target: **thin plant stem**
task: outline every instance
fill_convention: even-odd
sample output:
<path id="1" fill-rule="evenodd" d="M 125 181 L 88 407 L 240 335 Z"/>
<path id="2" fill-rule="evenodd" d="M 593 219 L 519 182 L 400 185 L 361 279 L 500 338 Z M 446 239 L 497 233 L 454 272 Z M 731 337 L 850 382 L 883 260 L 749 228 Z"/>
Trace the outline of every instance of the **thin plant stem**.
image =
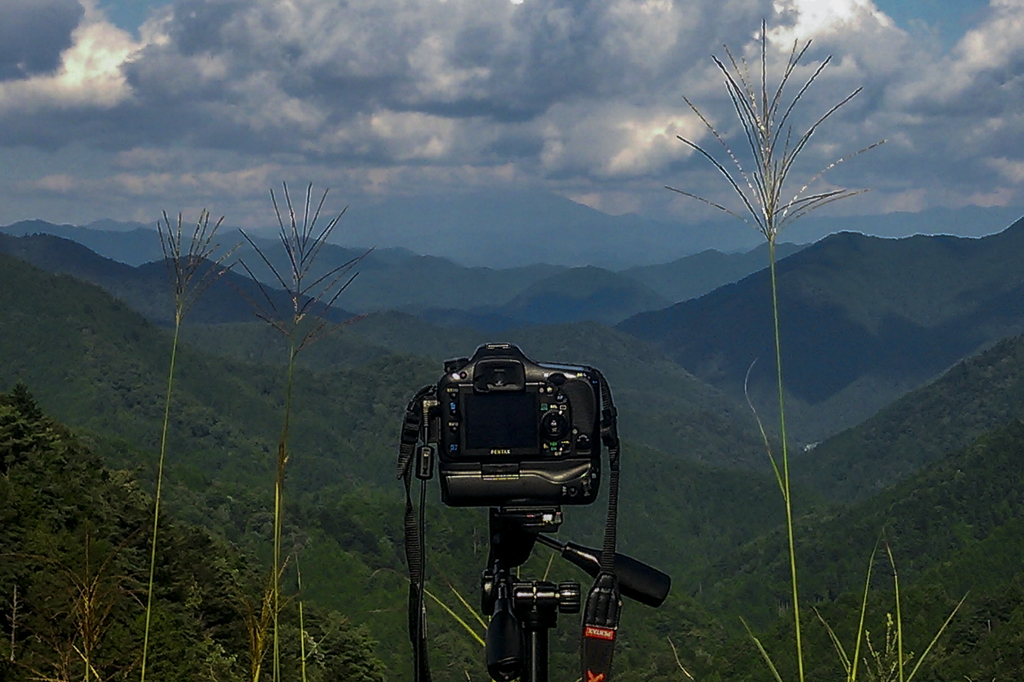
<path id="1" fill-rule="evenodd" d="M 433 599 L 439 605 L 471 635 L 476 642 L 482 646 L 485 646 L 485 641 L 469 624 L 452 609 L 434 594 L 428 590 L 424 590 L 425 594 Z"/>
<path id="2" fill-rule="evenodd" d="M 892 571 L 894 586 L 897 633 L 897 652 L 899 664 L 899 682 L 905 682 L 904 675 L 904 652 L 903 645 L 904 641 L 902 624 L 901 601 L 898 574 L 892 552 L 890 547 L 887 543 L 886 548 Z"/>
<path id="3" fill-rule="evenodd" d="M 781 438 L 783 495 L 785 506 L 794 617 L 795 643 L 797 652 L 798 676 L 800 680 L 804 681 L 804 670 L 798 584 L 789 466 L 782 370 L 779 313 L 776 271 L 775 238 L 769 238 L 769 250 L 774 330 Z"/>
<path id="4" fill-rule="evenodd" d="M 449 582 L 448 583 L 449 587 L 466 610 L 470 612 L 481 626 L 482 628 L 486 629 L 487 625 L 482 616 L 475 610 L 473 608 L 458 590 Z"/>
<path id="5" fill-rule="evenodd" d="M 695 679 L 689 671 L 684 667 L 682 662 L 679 657 L 678 652 L 676 647 L 670 638 L 666 638 L 669 644 L 671 649 L 677 665 L 680 669 L 686 676 L 689 680 L 693 681 Z"/>
<path id="6" fill-rule="evenodd" d="M 301 571 L 299 566 L 298 553 L 296 552 L 295 556 L 297 588 L 299 593 L 298 609 L 299 609 L 300 649 L 300 654 L 301 676 L 302 682 L 307 682 L 307 674 L 306 633 L 304 623 L 304 607 L 302 597 L 302 586 Z"/>
<path id="7" fill-rule="evenodd" d="M 18 611 L 19 606 L 18 599 L 18 587 L 15 583 L 13 590 L 11 620 L 11 639 L 9 659 L 12 664 L 15 660 L 15 653 Z"/>
<path id="8" fill-rule="evenodd" d="M 175 316 L 175 325 L 172 343 L 164 410 L 158 466 L 151 544 L 150 563 L 148 580 L 144 638 L 141 665 L 141 681 L 145 682 L 150 630 L 157 546 L 158 528 L 169 420 L 173 388 L 177 349 L 182 316 L 179 308 Z"/>
<path id="9" fill-rule="evenodd" d="M 802 46 L 794 42 L 778 85 L 769 92 L 767 68 L 767 23 L 761 25 L 759 74 L 752 78 L 745 58 L 737 59 L 726 45 L 727 63 L 713 56 L 713 61 L 725 79 L 726 90 L 745 139 L 751 165 L 746 167 L 714 124 L 687 97 L 682 98 L 725 154 L 722 162 L 698 143 L 682 137 L 677 138 L 713 165 L 742 204 L 743 210 L 733 210 L 720 203 L 687 191 L 668 187 L 672 191 L 698 200 L 755 227 L 768 242 L 781 443 L 781 469 L 773 453 L 767 434 L 754 410 L 785 505 L 798 678 L 802 682 L 805 678 L 789 464 L 782 365 L 775 245 L 778 234 L 790 223 L 812 211 L 836 201 L 858 195 L 860 190 L 827 190 L 807 195 L 808 190 L 826 171 L 882 143 L 877 143 L 834 161 L 815 174 L 787 201 L 783 197 L 789 174 L 814 133 L 823 123 L 862 91 L 858 88 L 830 108 L 800 134 L 794 134 L 790 119 L 798 104 L 829 63 L 830 58 L 823 60 L 786 104 L 783 92 L 810 45 L 809 41 Z M 747 629 L 777 681 L 781 682 L 778 671 L 758 639 Z M 753 410 L 745 380 L 744 392 Z"/>
<path id="10" fill-rule="evenodd" d="M 275 480 L 274 517 L 273 567 L 275 578 L 274 584 L 273 635 L 273 682 L 280 680 L 280 650 L 279 629 L 281 552 L 283 528 L 283 516 L 285 471 L 289 456 L 288 447 L 290 432 L 290 420 L 292 404 L 292 394 L 295 360 L 297 350 L 294 334 L 290 339 L 285 395 L 285 404 L 282 430 L 279 442 Z"/>

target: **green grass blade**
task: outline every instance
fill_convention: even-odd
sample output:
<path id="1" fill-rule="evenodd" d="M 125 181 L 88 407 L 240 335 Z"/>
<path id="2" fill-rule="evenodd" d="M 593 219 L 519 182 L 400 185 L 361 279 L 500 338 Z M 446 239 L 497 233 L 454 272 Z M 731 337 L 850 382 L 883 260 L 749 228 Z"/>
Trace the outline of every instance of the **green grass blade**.
<path id="1" fill-rule="evenodd" d="M 897 629 L 897 647 L 899 678 L 900 682 L 905 682 L 904 675 L 904 662 L 903 635 L 901 611 L 901 598 L 899 586 L 898 574 L 891 549 L 887 542 L 886 548 L 891 567 L 893 572 Z"/>
<path id="2" fill-rule="evenodd" d="M 450 589 L 455 595 L 460 602 L 475 618 L 484 629 L 486 629 L 487 624 L 479 613 L 472 608 L 468 602 L 452 584 L 446 580 Z"/>
<path id="3" fill-rule="evenodd" d="M 172 344 L 161 436 L 154 506 L 154 513 L 151 540 L 151 551 L 146 603 L 143 648 L 141 660 L 140 682 L 145 682 L 147 667 L 149 638 L 151 627 L 151 620 L 157 546 L 158 527 L 167 441 L 177 350 L 181 323 L 180 304 L 176 311 L 176 319 Z"/>
<path id="4" fill-rule="evenodd" d="M 752 632 L 749 626 L 743 618 L 740 619 L 748 635 L 755 644 L 760 653 L 776 681 L 777 682 L 783 682 L 782 678 L 770 656 L 760 641 Z"/>
<path id="5" fill-rule="evenodd" d="M 850 681 L 851 665 L 848 656 L 837 635 L 825 619 L 821 615 L 817 608 L 813 609 L 819 620 L 826 629 L 835 649 Z"/>
<path id="6" fill-rule="evenodd" d="M 963 598 L 959 601 L 931 641 L 917 662 L 910 674 L 907 678 L 907 682 L 911 681 L 924 661 L 953 618 L 967 598 L 967 593 Z"/>
<path id="7" fill-rule="evenodd" d="M 866 616 L 867 604 L 870 587 L 870 582 L 878 547 L 878 540 L 871 554 L 866 575 L 861 607 L 859 618 L 854 656 L 852 664 L 852 670 L 849 671 L 849 678 L 850 682 L 855 682 L 859 663 L 864 631 L 864 624 Z"/>
<path id="8" fill-rule="evenodd" d="M 485 641 L 467 622 L 436 596 L 428 590 L 423 591 L 438 604 L 470 634 L 481 646 L 485 646 Z"/>

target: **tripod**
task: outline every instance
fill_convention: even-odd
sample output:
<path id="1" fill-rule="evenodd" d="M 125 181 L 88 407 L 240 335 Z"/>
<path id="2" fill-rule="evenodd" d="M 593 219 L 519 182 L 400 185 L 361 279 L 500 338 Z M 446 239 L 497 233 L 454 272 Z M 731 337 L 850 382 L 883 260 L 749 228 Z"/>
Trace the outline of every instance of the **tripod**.
<path id="1" fill-rule="evenodd" d="M 559 507 L 490 509 L 490 549 L 487 568 L 482 574 L 482 611 L 491 618 L 486 637 L 486 661 L 489 675 L 499 682 L 509 682 L 518 678 L 523 682 L 548 682 L 548 631 L 556 625 L 558 613 L 576 613 L 580 611 L 581 593 L 579 582 L 570 581 L 557 584 L 546 581 L 520 580 L 513 577 L 511 570 L 525 563 L 537 541 L 559 550 L 564 558 L 596 577 L 600 567 L 599 552 L 571 543 L 562 543 L 540 533 L 557 530 L 563 520 Z M 670 576 L 625 555 L 615 554 L 615 569 L 623 595 L 657 608 L 667 596 L 671 582 Z"/>
<path id="2" fill-rule="evenodd" d="M 487 568 L 482 574 L 482 611 L 491 618 L 486 637 L 486 660 L 488 672 L 495 681 L 506 682 L 519 678 L 523 682 L 547 682 L 548 630 L 556 626 L 557 613 L 577 613 L 580 608 L 580 587 L 578 582 L 565 582 L 558 585 L 545 581 L 526 581 L 514 579 L 510 571 L 528 559 L 539 533 L 543 530 L 555 530 L 561 522 L 561 512 L 556 508 L 535 511 L 519 510 L 502 510 L 491 508 L 490 513 L 490 551 Z"/>

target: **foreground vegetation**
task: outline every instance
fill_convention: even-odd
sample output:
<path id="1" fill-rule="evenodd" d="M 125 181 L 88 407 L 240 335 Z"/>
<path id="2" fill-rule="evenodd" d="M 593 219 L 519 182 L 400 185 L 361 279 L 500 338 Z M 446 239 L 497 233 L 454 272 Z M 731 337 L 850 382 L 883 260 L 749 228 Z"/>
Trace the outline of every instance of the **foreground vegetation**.
<path id="1" fill-rule="evenodd" d="M 105 596 L 91 607 L 98 614 L 112 602 L 101 644 L 90 645 L 90 664 L 110 679 L 138 674 L 151 506 L 144 492 L 153 487 L 169 336 L 99 290 L 7 259 L 0 270 L 0 386 L 26 381 L 38 398 L 21 388 L 3 399 L 5 419 L 0 434 L 3 552 L 0 562 L 0 649 L 9 675 L 27 677 L 61 659 L 71 680 L 86 677 L 74 629 L 48 630 L 74 611 L 74 586 L 94 582 Z M 1021 338 L 996 346 L 875 419 L 874 449 L 898 453 L 885 443 L 925 443 L 933 425 L 969 416 L 986 430 L 1005 428 L 968 449 L 942 439 L 926 456 L 905 456 L 904 482 L 849 509 L 830 507 L 805 488 L 794 487 L 797 550 L 804 561 L 806 674 L 820 680 L 842 673 L 816 609 L 849 643 L 869 552 L 883 527 L 900 572 L 908 650 L 917 654 L 965 591 L 971 596 L 915 680 L 1005 679 L 1021 668 L 1021 525 L 1020 429 L 1011 406 L 1020 405 Z M 165 510 L 155 577 L 157 602 L 150 648 L 152 679 L 226 679 L 252 679 L 247 617 L 260 611 L 273 530 L 273 450 L 282 381 L 270 353 L 245 360 L 267 344 L 252 327 L 207 328 L 198 348 L 183 347 L 172 413 Z M 365 339 L 386 337 L 401 347 L 399 327 L 383 325 L 361 337 L 352 330 L 313 348 L 299 374 L 290 487 L 294 501 L 282 537 L 301 564 L 306 628 L 316 642 L 336 631 L 370 678 L 406 679 L 408 667 L 399 492 L 391 477 L 398 416 L 413 389 L 436 378 L 438 360 L 396 353 Z M 700 680 L 761 680 L 767 672 L 737 618 L 742 614 L 771 651 L 786 651 L 792 640 L 784 541 L 774 527 L 781 514 L 774 481 L 727 455 L 732 441 L 703 438 L 709 463 L 694 462 L 686 433 L 699 433 L 699 412 L 679 420 L 676 448 L 668 453 L 636 442 L 640 420 L 625 428 L 622 550 L 668 570 L 675 578 L 673 595 L 659 611 L 627 603 L 616 669 L 620 680 L 686 680 L 675 659 Z M 451 586 L 473 603 L 487 550 L 485 519 L 474 510 L 442 510 L 438 504 L 430 510 L 430 591 L 464 615 Z M 640 353 L 631 360 L 619 335 L 602 336 L 597 324 L 522 332 L 525 348 L 544 342 L 554 358 L 575 349 L 596 365 L 624 372 L 612 385 L 656 404 L 680 383 L 665 364 L 631 387 L 625 376 L 647 376 Z M 429 614 L 437 680 L 484 680 L 480 646 L 436 605 Z M 891 571 L 878 562 L 867 628 L 876 647 L 884 650 L 886 614 L 893 612 Z M 574 618 L 564 616 L 552 640 L 552 679 L 568 678 L 576 668 Z M 595 543 L 602 523 L 598 504 L 568 512 L 563 536 Z M 298 675 L 299 625 L 293 608 L 282 620 L 282 676 Z M 825 442 L 819 450 L 839 462 L 856 462 L 861 449 L 840 450 Z M 845 484 L 872 482 L 881 474 L 855 466 Z M 553 579 L 581 579 L 577 570 L 557 562 L 550 567 Z M 547 572 L 547 551 L 539 549 L 527 571 L 536 576 Z M 43 415 L 39 406 L 74 425 L 78 438 Z M 289 572 L 286 607 L 300 594 Z M 40 584 L 57 597 L 40 602 Z M 310 676 L 330 670 L 328 657 Z"/>
<path id="2" fill-rule="evenodd" d="M 5 680 L 135 680 L 141 655 L 150 545 L 147 533 L 152 518 L 151 501 L 128 472 L 107 469 L 89 447 L 66 428 L 46 417 L 26 388 L 22 384 L 0 397 L 0 581 L 3 588 L 3 635 L 0 639 L 0 677 Z M 263 584 L 261 562 L 206 529 L 178 522 L 161 521 L 154 590 L 149 667 L 152 678 L 167 680 L 245 680 L 264 654 L 256 642 Z M 383 679 L 383 665 L 375 658 L 368 632 L 335 611 L 313 608 L 306 612 L 306 636 L 317 645 L 308 667 L 310 680 L 353 680 L 375 682 Z M 297 658 L 292 651 L 287 664 L 297 672 Z M 294 634 L 298 624 L 290 621 L 284 625 Z"/>

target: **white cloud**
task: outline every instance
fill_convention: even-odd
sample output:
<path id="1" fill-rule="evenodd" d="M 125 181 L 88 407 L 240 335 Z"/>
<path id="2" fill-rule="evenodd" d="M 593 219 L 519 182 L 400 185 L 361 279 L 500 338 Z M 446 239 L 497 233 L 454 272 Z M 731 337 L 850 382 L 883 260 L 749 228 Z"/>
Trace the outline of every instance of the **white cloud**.
<path id="1" fill-rule="evenodd" d="M 797 88 L 829 53 L 835 58 L 804 97 L 793 123 L 799 131 L 860 85 L 865 90 L 818 132 L 805 154 L 810 172 L 852 150 L 888 137 L 883 164 L 876 153 L 837 169 L 836 182 L 876 188 L 868 201 L 878 210 L 950 202 L 1024 201 L 1024 114 L 1024 0 L 994 0 L 987 16 L 948 53 L 896 26 L 871 0 L 612 0 L 584 3 L 571 0 L 288 0 L 172 0 L 141 27 L 138 40 L 112 25 L 90 0 L 75 14 L 72 0 L 37 0 L 69 11 L 41 52 L 0 52 L 0 146 L 55 150 L 87 147 L 108 158 L 108 167 L 91 174 L 57 167 L 35 175 L 34 190 L 73 194 L 86 187 L 138 197 L 213 192 L 242 197 L 241 183 L 312 173 L 361 193 L 528 182 L 607 210 L 661 210 L 676 199 L 650 200 L 666 183 L 717 197 L 722 178 L 674 137 L 701 139 L 707 133 L 680 99 L 685 93 L 741 150 L 745 145 L 711 53 L 723 57 L 722 44 L 754 66 L 762 16 L 770 20 L 770 78 L 777 78 L 794 40 L 814 40 L 791 85 Z M 209 177 L 196 170 L 196 157 L 212 164 Z M 15 0 L 25 12 L 35 11 L 27 0 Z"/>
<path id="2" fill-rule="evenodd" d="M 53 108 L 91 107 L 110 108 L 128 99 L 132 94 L 121 69 L 140 46 L 125 32 L 106 21 L 90 1 L 84 5 L 84 19 L 71 33 L 71 45 L 61 52 L 58 65 L 52 73 L 34 74 L 26 78 L 0 81 L 0 113 L 19 112 L 29 115 L 42 109 Z"/>
<path id="3" fill-rule="evenodd" d="M 424 160 L 442 160 L 450 154 L 454 142 L 453 137 L 456 131 L 456 122 L 447 118 L 412 112 L 402 112 L 382 111 L 369 118 L 369 130 L 382 141 L 391 151 L 393 158 L 401 161 Z"/>
<path id="4" fill-rule="evenodd" d="M 862 30 L 867 25 L 875 24 L 887 28 L 895 26 L 892 20 L 877 8 L 871 0 L 777 0 L 774 4 L 775 11 L 782 15 L 790 15 L 794 17 L 792 23 L 771 29 L 768 33 L 770 40 L 788 48 L 795 41 L 806 41 L 830 34 Z"/>

